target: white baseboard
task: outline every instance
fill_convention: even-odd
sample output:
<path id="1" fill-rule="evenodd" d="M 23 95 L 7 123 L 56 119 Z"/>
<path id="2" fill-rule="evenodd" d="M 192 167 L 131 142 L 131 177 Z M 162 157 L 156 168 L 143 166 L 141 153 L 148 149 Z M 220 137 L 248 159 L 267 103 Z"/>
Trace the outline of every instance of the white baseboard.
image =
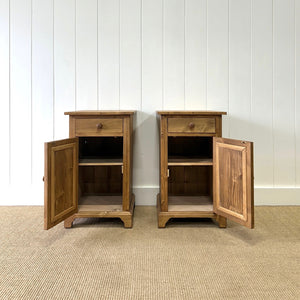
<path id="1" fill-rule="evenodd" d="M 255 205 L 270 205 L 274 206 L 279 205 L 279 206 L 284 205 L 300 205 L 300 188 L 276 188 L 256 187 L 254 191 L 254 197 Z M 134 191 L 136 198 L 136 205 L 156 205 L 156 196 L 159 191 L 159 187 L 135 187 Z"/>
<path id="2" fill-rule="evenodd" d="M 35 205 L 44 205 L 43 183 L 39 184 L 22 186 L 18 185 L 1 186 L 0 206 Z M 275 188 L 261 187 L 256 187 L 254 197 L 255 205 L 268 205 L 273 206 L 280 205 L 300 205 L 300 187 L 294 188 L 291 187 L 287 188 L 279 187 Z M 137 186 L 132 188 L 135 195 L 136 205 L 145 206 L 155 206 L 157 193 L 159 192 L 159 187 L 155 186 Z"/>
<path id="3" fill-rule="evenodd" d="M 300 187 L 294 187 L 284 188 L 282 187 L 274 188 L 256 187 L 254 193 L 254 197 L 255 205 L 270 205 L 274 206 L 279 205 L 279 206 L 288 205 L 300 205 Z"/>
<path id="4" fill-rule="evenodd" d="M 133 192 L 135 195 L 135 201 L 136 205 L 147 206 L 155 206 L 156 204 L 156 199 L 157 195 L 159 192 L 159 187 L 151 186 L 149 187 L 135 187 L 133 188 Z"/>
<path id="5" fill-rule="evenodd" d="M 1 189 L 0 206 L 5 206 L 40 205 L 44 205 L 44 187 L 43 182 L 39 184 L 23 185 L 17 184 L 19 185 L 11 185 L 1 186 L 0 189 Z"/>

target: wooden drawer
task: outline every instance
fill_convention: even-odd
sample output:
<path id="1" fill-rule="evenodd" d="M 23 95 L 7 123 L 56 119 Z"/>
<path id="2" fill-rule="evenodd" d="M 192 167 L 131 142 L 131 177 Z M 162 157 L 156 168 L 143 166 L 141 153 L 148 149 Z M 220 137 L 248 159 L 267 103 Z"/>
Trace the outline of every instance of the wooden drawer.
<path id="1" fill-rule="evenodd" d="M 216 131 L 216 122 L 215 118 L 211 117 L 174 117 L 172 118 L 168 118 L 168 132 L 173 133 L 215 133 Z"/>
<path id="2" fill-rule="evenodd" d="M 123 133 L 123 119 L 121 118 L 76 118 L 75 121 L 75 132 L 76 136 L 121 136 Z"/>

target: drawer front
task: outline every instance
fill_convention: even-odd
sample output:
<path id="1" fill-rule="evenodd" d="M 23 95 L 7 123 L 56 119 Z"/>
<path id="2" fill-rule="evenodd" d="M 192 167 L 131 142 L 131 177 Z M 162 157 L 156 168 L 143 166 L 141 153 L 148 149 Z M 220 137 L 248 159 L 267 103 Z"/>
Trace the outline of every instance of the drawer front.
<path id="1" fill-rule="evenodd" d="M 111 118 L 76 118 L 75 121 L 75 132 L 76 136 L 104 136 L 119 135 L 119 136 L 123 134 L 123 119 Z"/>
<path id="2" fill-rule="evenodd" d="M 205 133 L 215 133 L 216 131 L 216 123 L 215 118 L 209 117 L 176 117 L 172 118 L 168 118 L 168 132 L 173 133 L 200 133 L 198 134 Z"/>

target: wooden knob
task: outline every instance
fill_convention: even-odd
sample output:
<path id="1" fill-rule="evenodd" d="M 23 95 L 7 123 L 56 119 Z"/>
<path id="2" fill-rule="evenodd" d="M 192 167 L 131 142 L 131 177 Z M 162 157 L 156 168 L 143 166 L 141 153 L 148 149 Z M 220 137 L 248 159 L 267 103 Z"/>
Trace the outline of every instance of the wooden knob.
<path id="1" fill-rule="evenodd" d="M 102 123 L 98 123 L 100 124 L 97 124 L 96 128 L 97 126 L 97 129 L 102 129 L 103 128 L 103 124 Z"/>
<path id="2" fill-rule="evenodd" d="M 195 124 L 191 122 L 192 123 L 188 123 L 190 124 L 188 125 L 190 129 L 193 129 L 195 126 Z"/>

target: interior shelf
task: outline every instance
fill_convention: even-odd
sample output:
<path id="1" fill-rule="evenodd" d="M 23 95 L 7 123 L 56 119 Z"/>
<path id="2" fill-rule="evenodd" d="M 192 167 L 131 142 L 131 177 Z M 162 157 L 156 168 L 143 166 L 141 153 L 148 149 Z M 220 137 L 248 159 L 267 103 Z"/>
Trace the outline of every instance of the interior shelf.
<path id="1" fill-rule="evenodd" d="M 115 158 L 94 158 L 96 159 L 91 158 L 87 158 L 79 159 L 79 166 L 104 166 L 113 165 L 118 166 L 118 165 L 122 166 L 123 165 L 123 161 L 122 158 L 117 158 L 113 157 Z"/>
<path id="2" fill-rule="evenodd" d="M 211 197 L 209 196 L 169 196 L 168 199 L 168 211 L 170 212 L 183 211 L 187 212 L 198 211 L 212 212 L 213 210 L 213 202 Z"/>
<path id="3" fill-rule="evenodd" d="M 123 210 L 122 203 L 122 195 L 90 195 L 88 196 L 84 196 L 80 197 L 79 201 L 78 210 L 79 212 L 90 211 L 121 211 Z"/>
<path id="4" fill-rule="evenodd" d="M 169 157 L 168 160 L 168 166 L 211 166 L 213 165 L 213 161 L 212 158 L 206 158 L 188 157 L 183 157 L 176 156 L 178 157 Z"/>

